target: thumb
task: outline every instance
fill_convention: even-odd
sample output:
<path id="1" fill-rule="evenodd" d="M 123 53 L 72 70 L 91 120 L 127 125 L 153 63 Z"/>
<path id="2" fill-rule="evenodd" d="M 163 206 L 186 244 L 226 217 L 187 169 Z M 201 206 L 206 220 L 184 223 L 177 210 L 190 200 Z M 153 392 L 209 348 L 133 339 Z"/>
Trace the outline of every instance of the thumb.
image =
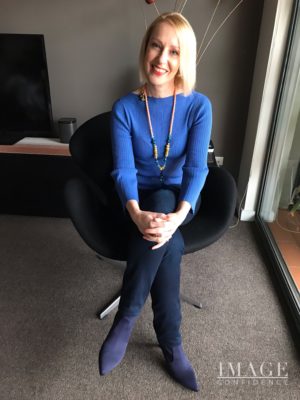
<path id="1" fill-rule="evenodd" d="M 166 214 L 162 213 L 157 213 L 156 218 L 164 219 L 165 220 L 167 216 Z"/>

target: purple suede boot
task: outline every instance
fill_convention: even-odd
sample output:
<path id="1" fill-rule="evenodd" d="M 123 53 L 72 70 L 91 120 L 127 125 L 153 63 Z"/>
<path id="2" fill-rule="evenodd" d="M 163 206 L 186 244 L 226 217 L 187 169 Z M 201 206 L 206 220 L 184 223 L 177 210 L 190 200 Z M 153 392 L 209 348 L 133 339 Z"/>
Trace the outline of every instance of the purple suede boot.
<path id="1" fill-rule="evenodd" d="M 161 346 L 167 365 L 168 371 L 173 378 L 182 385 L 189 389 L 198 392 L 199 388 L 194 370 L 189 361 L 183 350 L 182 346 L 181 344 L 173 347 Z"/>
<path id="2" fill-rule="evenodd" d="M 117 366 L 122 360 L 125 354 L 129 339 L 135 322 L 138 316 L 119 316 L 117 313 L 113 324 L 101 348 L 99 356 L 99 369 L 101 375 L 105 375 Z"/>

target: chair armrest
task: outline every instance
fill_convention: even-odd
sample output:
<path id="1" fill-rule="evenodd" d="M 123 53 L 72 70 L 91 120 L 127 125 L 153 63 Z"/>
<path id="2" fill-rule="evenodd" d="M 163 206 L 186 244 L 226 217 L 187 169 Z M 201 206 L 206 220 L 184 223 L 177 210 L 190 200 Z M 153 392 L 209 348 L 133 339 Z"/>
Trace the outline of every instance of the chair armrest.
<path id="1" fill-rule="evenodd" d="M 185 225 L 180 228 L 184 238 L 185 244 L 185 254 L 194 252 L 206 247 L 220 238 L 225 232 L 231 224 L 236 204 L 237 193 L 235 181 L 231 175 L 226 169 L 213 166 L 209 168 L 209 173 L 201 195 L 202 199 L 201 205 L 197 215 L 193 218 L 191 222 Z"/>
<path id="2" fill-rule="evenodd" d="M 125 260 L 125 250 L 121 240 L 124 236 L 125 226 L 118 225 L 118 230 L 114 229 L 116 225 L 114 215 L 112 215 L 111 209 L 103 204 L 100 193 L 98 189 L 93 189 L 91 185 L 79 178 L 73 178 L 65 185 L 65 199 L 67 207 L 69 211 L 70 217 L 76 229 L 86 244 L 100 255 L 110 258 L 121 260 Z"/>

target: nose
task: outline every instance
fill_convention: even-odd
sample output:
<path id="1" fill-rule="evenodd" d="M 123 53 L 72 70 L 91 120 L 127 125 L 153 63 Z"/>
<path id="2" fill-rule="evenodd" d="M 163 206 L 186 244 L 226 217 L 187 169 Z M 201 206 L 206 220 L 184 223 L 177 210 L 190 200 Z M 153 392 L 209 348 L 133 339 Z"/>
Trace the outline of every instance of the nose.
<path id="1" fill-rule="evenodd" d="M 164 49 L 162 49 L 158 56 L 158 59 L 161 64 L 166 64 L 168 60 L 168 51 L 165 47 Z"/>

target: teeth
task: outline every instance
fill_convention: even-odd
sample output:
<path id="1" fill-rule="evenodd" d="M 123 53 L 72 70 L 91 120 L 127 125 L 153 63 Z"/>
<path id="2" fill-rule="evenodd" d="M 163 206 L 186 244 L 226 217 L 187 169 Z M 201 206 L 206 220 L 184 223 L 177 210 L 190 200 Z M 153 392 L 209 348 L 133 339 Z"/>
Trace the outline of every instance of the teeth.
<path id="1" fill-rule="evenodd" d="M 153 65 L 153 68 L 158 71 L 161 72 L 166 72 L 166 70 L 157 66 Z"/>

